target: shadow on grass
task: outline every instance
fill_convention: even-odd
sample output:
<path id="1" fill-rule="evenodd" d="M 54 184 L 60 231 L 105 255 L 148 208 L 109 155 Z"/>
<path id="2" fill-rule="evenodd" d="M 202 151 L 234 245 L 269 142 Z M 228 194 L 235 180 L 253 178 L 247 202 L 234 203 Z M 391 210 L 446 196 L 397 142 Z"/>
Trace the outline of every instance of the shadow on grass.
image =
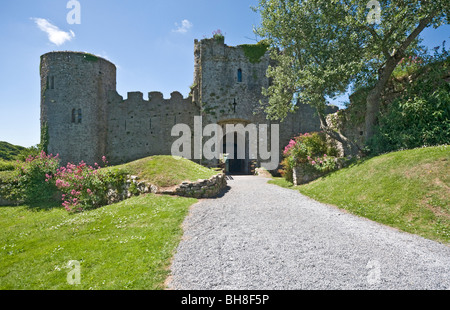
<path id="1" fill-rule="evenodd" d="M 46 201 L 44 202 L 35 202 L 27 203 L 25 206 L 31 211 L 41 212 L 42 211 L 50 211 L 54 209 L 62 209 L 63 207 L 60 202 L 52 201 Z"/>
<path id="2" fill-rule="evenodd" d="M 0 206 L 0 208 L 7 208 L 24 207 L 29 210 L 35 212 L 50 211 L 54 209 L 61 209 L 63 208 L 60 202 L 52 201 L 45 201 L 43 202 L 29 202 L 17 203 L 8 205 L 4 205 Z"/>

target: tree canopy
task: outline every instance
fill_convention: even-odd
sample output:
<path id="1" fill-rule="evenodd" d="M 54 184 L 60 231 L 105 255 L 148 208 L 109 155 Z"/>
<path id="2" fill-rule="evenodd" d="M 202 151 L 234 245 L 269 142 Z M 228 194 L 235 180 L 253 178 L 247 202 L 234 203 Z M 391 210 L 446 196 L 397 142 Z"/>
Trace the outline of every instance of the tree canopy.
<path id="1" fill-rule="evenodd" d="M 366 129 L 366 139 L 371 137 L 380 105 L 381 93 L 393 71 L 403 57 L 415 54 L 420 42 L 419 35 L 424 28 L 432 26 L 436 27 L 449 22 L 449 11 L 450 5 L 447 0 L 423 1 L 404 0 L 399 1 L 337 0 L 261 0 L 255 10 L 261 13 L 262 21 L 256 32 L 271 44 L 271 56 L 276 60 L 277 65 L 269 68 L 267 74 L 273 83 L 262 92 L 269 97 L 268 101 L 262 104 L 270 119 L 284 119 L 290 111 L 295 110 L 297 102 L 308 103 L 318 108 L 319 114 L 324 111 L 327 97 L 333 97 L 346 91 L 350 87 L 368 86 L 372 89 L 367 96 Z"/>

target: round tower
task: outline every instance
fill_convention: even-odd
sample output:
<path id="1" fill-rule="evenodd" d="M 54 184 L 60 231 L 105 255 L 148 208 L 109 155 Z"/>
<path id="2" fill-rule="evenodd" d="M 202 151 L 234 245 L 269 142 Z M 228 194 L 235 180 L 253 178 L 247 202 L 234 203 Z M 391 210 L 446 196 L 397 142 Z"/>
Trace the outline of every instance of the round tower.
<path id="1" fill-rule="evenodd" d="M 46 132 L 48 139 L 48 153 L 59 154 L 61 159 L 61 166 L 69 162 L 77 164 L 82 161 L 90 164 L 99 163 L 106 152 L 107 130 L 107 92 L 116 90 L 116 66 L 105 59 L 86 53 L 74 52 L 51 52 L 41 56 L 40 70 L 41 86 L 41 129 Z"/>

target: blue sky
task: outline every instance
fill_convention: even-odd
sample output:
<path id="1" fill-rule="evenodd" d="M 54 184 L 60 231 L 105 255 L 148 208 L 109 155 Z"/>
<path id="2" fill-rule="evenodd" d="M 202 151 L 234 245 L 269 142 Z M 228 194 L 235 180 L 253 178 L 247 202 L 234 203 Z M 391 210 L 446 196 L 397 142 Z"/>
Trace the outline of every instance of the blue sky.
<path id="1" fill-rule="evenodd" d="M 258 4 L 257 0 L 78 0 L 81 5 L 81 24 L 71 24 L 67 23 L 67 15 L 71 10 L 66 7 L 70 0 L 2 0 L 0 4 L 0 43 L 0 140 L 28 147 L 39 143 L 40 92 L 39 69 L 40 55 L 53 51 L 69 50 L 87 52 L 101 56 L 113 62 L 117 67 L 117 91 L 126 98 L 128 91 L 140 91 L 144 93 L 152 91 L 161 91 L 167 99 L 172 91 L 179 91 L 186 97 L 193 80 L 194 61 L 193 50 L 194 40 L 212 36 L 214 30 L 220 29 L 225 33 L 227 45 L 235 45 L 256 42 L 252 29 L 259 24 L 259 15 L 249 8 Z M 428 29 L 423 32 L 424 44 L 431 47 L 439 45 L 446 39 L 449 43 L 450 27 L 447 25 L 436 30 Z M 345 98 L 337 98 L 337 103 L 342 102 Z"/>

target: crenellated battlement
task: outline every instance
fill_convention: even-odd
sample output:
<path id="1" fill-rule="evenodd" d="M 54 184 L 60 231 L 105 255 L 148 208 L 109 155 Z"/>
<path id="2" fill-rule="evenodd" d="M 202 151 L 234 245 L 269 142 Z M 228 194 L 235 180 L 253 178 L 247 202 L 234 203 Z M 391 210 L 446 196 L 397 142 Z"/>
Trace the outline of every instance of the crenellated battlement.
<path id="1" fill-rule="evenodd" d="M 65 51 L 48 53 L 41 56 L 41 127 L 48 128 L 49 138 L 49 152 L 55 154 L 59 153 L 63 164 L 70 162 L 77 163 L 82 160 L 90 164 L 101 161 L 102 156 L 106 156 L 111 164 L 118 164 L 153 155 L 170 155 L 173 143 L 179 138 L 171 132 L 175 125 L 184 124 L 193 129 L 195 116 L 202 116 L 203 125 L 211 124 L 240 123 L 270 124 L 260 107 L 260 102 L 266 100 L 260 91 L 270 83 L 266 75 L 267 67 L 272 64 L 264 44 L 247 44 L 236 46 L 227 46 L 224 40 L 212 39 L 194 40 L 194 78 L 190 93 L 186 98 L 178 91 L 173 91 L 167 99 L 160 91 L 152 91 L 145 94 L 139 91 L 128 91 L 125 97 L 117 92 L 116 83 L 116 66 L 106 59 L 87 53 Z M 282 145 L 298 133 L 319 130 L 319 121 L 315 118 L 313 109 L 309 107 L 300 107 L 297 113 L 289 116 L 280 127 L 280 140 Z M 247 159 L 239 164 L 242 172 L 250 172 L 251 161 Z"/>

